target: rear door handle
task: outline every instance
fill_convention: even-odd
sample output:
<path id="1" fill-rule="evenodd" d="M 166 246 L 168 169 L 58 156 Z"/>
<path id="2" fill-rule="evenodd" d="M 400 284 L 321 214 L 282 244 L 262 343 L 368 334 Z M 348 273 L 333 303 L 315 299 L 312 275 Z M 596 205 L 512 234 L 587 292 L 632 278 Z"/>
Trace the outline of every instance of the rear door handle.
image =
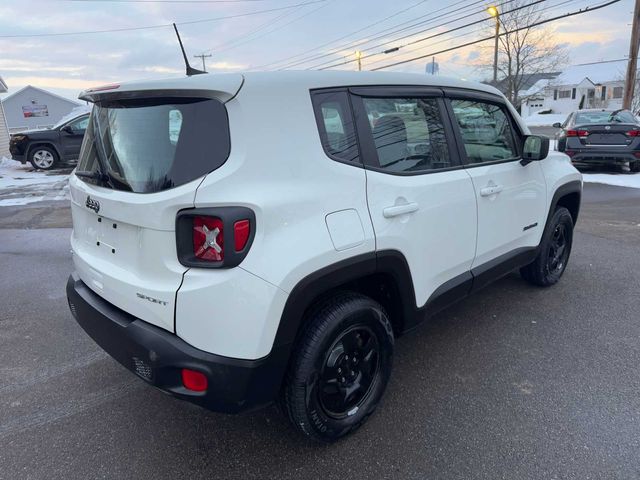
<path id="1" fill-rule="evenodd" d="M 396 205 L 389 207 L 383 208 L 383 216 L 386 218 L 390 218 L 401 215 L 416 212 L 419 208 L 417 203 L 411 202 L 413 203 L 408 203 L 400 205 Z"/>
<path id="2" fill-rule="evenodd" d="M 503 186 L 499 185 L 491 185 L 480 189 L 480 195 L 485 197 L 500 193 L 503 189 Z"/>

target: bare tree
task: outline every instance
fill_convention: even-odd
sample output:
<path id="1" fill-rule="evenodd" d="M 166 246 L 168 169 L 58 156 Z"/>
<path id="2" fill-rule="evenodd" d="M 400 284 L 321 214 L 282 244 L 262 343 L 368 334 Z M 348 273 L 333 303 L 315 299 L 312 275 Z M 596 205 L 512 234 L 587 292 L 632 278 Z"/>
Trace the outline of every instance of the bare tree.
<path id="1" fill-rule="evenodd" d="M 500 85 L 504 93 L 513 105 L 517 106 L 519 102 L 519 94 L 528 76 L 532 74 L 546 73 L 558 71 L 567 61 L 566 47 L 557 43 L 553 39 L 553 31 L 542 27 L 525 28 L 518 31 L 513 31 L 544 19 L 544 4 L 530 5 L 530 0 L 515 0 L 505 7 L 506 12 L 499 15 L 500 31 L 506 34 L 499 37 L 499 54 L 498 67 L 499 75 L 503 80 Z"/>

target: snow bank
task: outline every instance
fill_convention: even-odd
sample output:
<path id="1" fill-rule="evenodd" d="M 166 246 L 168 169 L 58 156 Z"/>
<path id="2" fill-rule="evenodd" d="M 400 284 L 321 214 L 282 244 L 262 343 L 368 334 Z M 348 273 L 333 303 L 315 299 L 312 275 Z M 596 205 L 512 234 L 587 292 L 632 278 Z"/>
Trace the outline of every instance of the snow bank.
<path id="1" fill-rule="evenodd" d="M 640 188 L 640 173 L 632 174 L 589 174 L 583 173 L 583 181 L 589 183 L 597 183 L 630 188 Z"/>
<path id="2" fill-rule="evenodd" d="M 567 114 L 539 114 L 537 113 L 523 118 L 523 119 L 528 126 L 551 126 L 555 123 L 562 123 L 566 120 Z"/>
<path id="3" fill-rule="evenodd" d="M 14 160 L 4 157 L 0 159 L 0 207 L 5 206 L 23 205 L 41 201 L 69 200 L 68 174 L 51 174 L 41 171 L 37 171 L 29 164 L 24 165 Z"/>

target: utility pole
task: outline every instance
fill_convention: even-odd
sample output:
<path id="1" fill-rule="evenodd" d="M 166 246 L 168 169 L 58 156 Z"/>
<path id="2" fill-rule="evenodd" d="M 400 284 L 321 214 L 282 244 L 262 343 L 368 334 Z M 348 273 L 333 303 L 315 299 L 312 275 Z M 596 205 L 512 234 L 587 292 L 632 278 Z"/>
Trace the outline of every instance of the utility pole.
<path id="1" fill-rule="evenodd" d="M 640 0 L 636 0 L 635 4 L 631 36 L 627 69 L 625 80 L 625 84 L 623 100 L 623 109 L 630 109 L 634 95 L 634 91 L 636 82 L 636 77 L 638 53 L 640 42 Z"/>
<path id="2" fill-rule="evenodd" d="M 356 51 L 355 53 L 357 61 L 358 71 L 361 71 L 361 64 L 362 52 L 360 51 Z"/>
<path id="3" fill-rule="evenodd" d="M 212 57 L 211 53 L 207 55 L 203 54 L 199 54 L 201 55 L 194 55 L 194 57 L 203 59 L 202 60 L 203 70 L 206 72 L 205 58 Z"/>
<path id="4" fill-rule="evenodd" d="M 490 16 L 494 17 L 496 21 L 495 30 L 494 58 L 493 71 L 493 81 L 494 87 L 497 83 L 498 57 L 500 26 L 499 9 L 495 6 L 491 6 L 486 9 Z"/>

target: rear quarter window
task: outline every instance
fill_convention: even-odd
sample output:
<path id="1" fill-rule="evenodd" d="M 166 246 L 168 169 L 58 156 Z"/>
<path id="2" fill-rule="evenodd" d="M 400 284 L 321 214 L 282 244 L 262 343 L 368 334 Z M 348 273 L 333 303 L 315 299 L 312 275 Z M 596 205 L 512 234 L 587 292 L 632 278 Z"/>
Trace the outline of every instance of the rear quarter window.
<path id="1" fill-rule="evenodd" d="M 347 91 L 334 91 L 330 92 L 312 92 L 312 101 L 317 124 L 323 149 L 328 156 L 336 160 L 350 163 L 359 161 L 359 156 L 354 123 Z"/>

